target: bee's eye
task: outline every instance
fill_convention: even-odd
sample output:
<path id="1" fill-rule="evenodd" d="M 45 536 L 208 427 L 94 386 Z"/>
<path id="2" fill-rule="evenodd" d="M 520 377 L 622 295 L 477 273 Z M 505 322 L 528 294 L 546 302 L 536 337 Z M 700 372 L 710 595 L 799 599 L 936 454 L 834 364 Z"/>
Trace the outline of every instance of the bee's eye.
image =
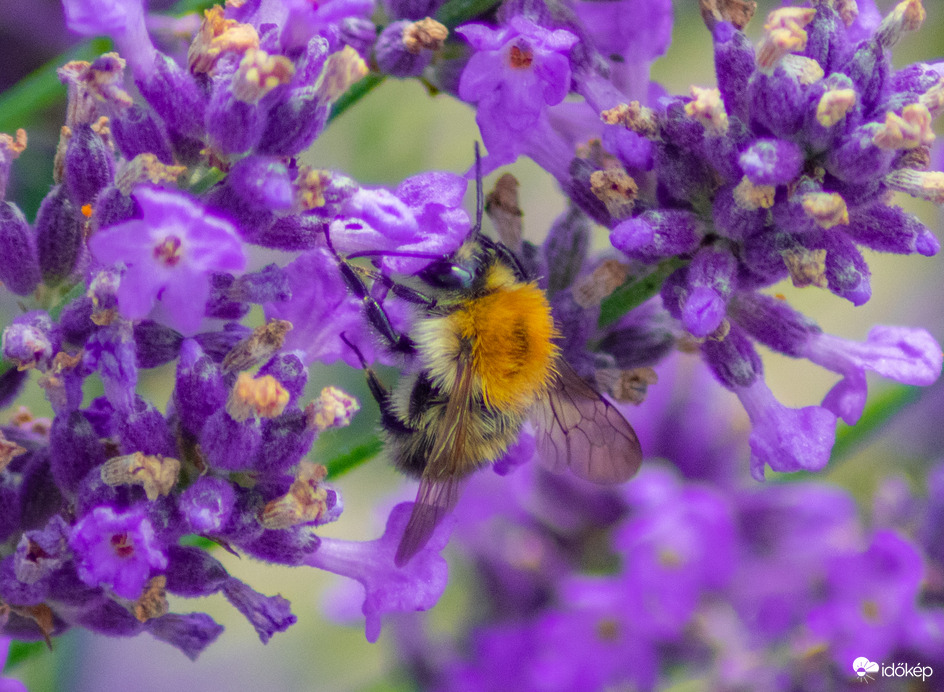
<path id="1" fill-rule="evenodd" d="M 431 264 L 421 272 L 420 276 L 423 281 L 437 288 L 452 289 L 462 289 L 471 287 L 474 277 L 474 272 L 465 267 L 443 260 Z"/>

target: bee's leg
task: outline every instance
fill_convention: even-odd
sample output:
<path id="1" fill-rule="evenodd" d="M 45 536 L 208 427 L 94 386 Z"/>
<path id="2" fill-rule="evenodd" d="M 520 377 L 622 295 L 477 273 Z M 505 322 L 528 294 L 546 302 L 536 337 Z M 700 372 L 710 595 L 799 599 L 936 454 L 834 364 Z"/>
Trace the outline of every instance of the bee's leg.
<path id="1" fill-rule="evenodd" d="M 388 389 L 380 380 L 374 370 L 370 368 L 359 348 L 347 338 L 346 334 L 342 332 L 339 337 L 356 355 L 364 371 L 371 394 L 378 404 L 381 414 L 381 425 L 388 431 L 394 433 L 409 433 L 414 430 L 408 426 L 393 412 L 390 402 L 390 393 Z"/>
<path id="2" fill-rule="evenodd" d="M 354 266 L 354 270 L 361 275 L 369 277 L 373 281 L 378 282 L 393 293 L 397 297 L 411 303 L 422 306 L 428 309 L 434 309 L 439 305 L 437 300 L 403 284 L 398 283 L 390 277 L 380 272 Z"/>
<path id="3" fill-rule="evenodd" d="M 407 355 L 415 353 L 416 347 L 415 342 L 407 335 L 399 332 L 394 328 L 382 306 L 370 293 L 368 288 L 357 269 L 349 263 L 336 252 L 326 232 L 325 234 L 328 248 L 335 256 L 340 273 L 349 289 L 362 303 L 366 317 L 372 326 L 385 341 L 393 351 Z"/>

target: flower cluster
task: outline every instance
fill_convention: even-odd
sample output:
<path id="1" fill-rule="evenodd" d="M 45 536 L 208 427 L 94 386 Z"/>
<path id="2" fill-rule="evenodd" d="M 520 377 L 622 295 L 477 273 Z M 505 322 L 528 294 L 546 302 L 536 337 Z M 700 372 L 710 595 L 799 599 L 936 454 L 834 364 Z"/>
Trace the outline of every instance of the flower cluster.
<path id="1" fill-rule="evenodd" d="M 941 347 L 925 329 L 875 325 L 861 344 L 832 335 L 765 289 L 786 278 L 863 305 L 872 293 L 863 250 L 933 256 L 940 244 L 921 220 L 893 204 L 892 192 L 943 202 L 944 174 L 930 171 L 933 118 L 944 109 L 944 66 L 921 63 L 893 69 L 890 49 L 925 19 L 921 0 L 904 0 L 883 19 L 871 0 L 820 0 L 771 12 L 756 48 L 743 32 L 752 2 L 703 0 L 701 10 L 713 38 L 717 86 L 674 97 L 649 80 L 649 65 L 666 50 L 671 32 L 671 0 L 448 2 L 409 0 L 231 0 L 206 10 L 186 50 L 162 49 L 141 0 L 62 0 L 69 28 L 84 36 L 108 35 L 117 51 L 59 68 L 69 98 L 49 189 L 32 223 L 5 192 L 27 134 L 0 135 L 0 281 L 23 308 L 3 329 L 0 406 L 10 408 L 29 381 L 39 384 L 53 414 L 47 421 L 20 407 L 0 428 L 0 636 L 47 640 L 74 625 L 115 637 L 148 633 L 195 658 L 223 629 L 205 613 L 170 614 L 166 596 L 200 597 L 220 593 L 252 623 L 263 642 L 296 622 L 286 598 L 263 595 L 228 572 L 212 553 L 213 546 L 270 563 L 328 570 L 361 583 L 367 639 L 376 640 L 386 613 L 430 609 L 447 585 L 444 548 L 453 524 L 444 520 L 416 556 L 398 568 L 393 558 L 411 520 L 410 504 L 393 507 L 381 538 L 355 543 L 321 536 L 318 527 L 341 517 L 343 503 L 329 468 L 306 457 L 317 435 L 349 423 L 360 404 L 333 386 L 314 396 L 306 391 L 310 368 L 330 362 L 404 364 L 376 325 L 407 338 L 414 304 L 425 299 L 407 285 L 434 261 L 453 256 L 473 230 L 463 203 L 469 176 L 425 170 L 386 190 L 304 164 L 300 157 L 348 104 L 383 78 L 415 78 L 474 107 L 488 171 L 527 155 L 557 181 L 569 204 L 539 247 L 522 241 L 513 180 L 501 179 L 487 207 L 499 235 L 551 300 L 563 359 L 619 403 L 642 401 L 659 362 L 675 349 L 697 350 L 722 387 L 735 393 L 750 420 L 750 473 L 823 470 L 830 457 L 838 418 L 853 425 L 864 413 L 867 370 L 910 385 L 930 385 L 941 373 Z M 637 426 L 647 453 L 675 461 L 683 476 L 654 467 L 621 490 L 601 490 L 544 472 L 527 431 L 477 486 L 458 510 L 458 535 L 490 582 L 495 616 L 472 634 L 470 654 L 421 662 L 442 689 L 598 689 L 625 684 L 651 689 L 674 662 L 698 666 L 721 688 L 805 687 L 802 664 L 786 683 L 759 663 L 784 654 L 802 662 L 818 654 L 843 667 L 868 646 L 873 657 L 903 651 L 939 657 L 944 626 L 939 612 L 920 606 L 922 557 L 941 562 L 935 523 L 865 530 L 848 493 L 814 483 L 747 490 L 735 460 L 743 449 L 729 419 L 700 404 L 717 435 L 692 430 L 670 407 L 666 372 Z M 758 344 L 841 375 L 822 403 L 795 410 L 781 405 L 766 384 Z M 142 372 L 160 367 L 174 375 L 169 402 L 155 402 L 139 383 Z M 611 251 L 589 255 L 594 223 L 609 233 Z M 575 638 L 588 643 L 582 658 L 565 655 Z M 722 390 L 699 377 L 705 402 Z M 926 515 L 942 514 L 932 496 Z"/>
<path id="2" fill-rule="evenodd" d="M 747 485 L 729 446 L 731 402 L 716 395 L 708 398 L 718 415 L 714 421 L 695 415 L 710 372 L 690 359 L 660 365 L 659 376 L 691 384 L 674 398 L 656 402 L 635 416 L 643 435 L 666 423 L 673 408 L 688 416 L 687 439 L 660 448 L 666 463 L 686 467 L 685 476 L 665 465 L 651 465 L 619 490 L 604 490 L 524 463 L 505 478 L 485 473 L 470 484 L 455 537 L 482 587 L 472 586 L 480 596 L 453 643 L 434 645 L 422 629 L 406 629 L 399 641 L 434 690 L 549 690 L 662 689 L 670 684 L 764 691 L 841 687 L 854 678 L 853 661 L 867 651 L 871 661 L 921 661 L 935 669 L 944 664 L 944 614 L 937 605 L 941 595 L 940 499 L 934 493 L 944 476 L 940 464 L 931 471 L 928 496 L 914 497 L 900 479 L 889 479 L 877 495 L 871 527 L 861 519 L 852 495 L 835 485 L 811 481 L 767 486 Z M 487 525 L 487 531 L 465 529 L 465 515 Z"/>

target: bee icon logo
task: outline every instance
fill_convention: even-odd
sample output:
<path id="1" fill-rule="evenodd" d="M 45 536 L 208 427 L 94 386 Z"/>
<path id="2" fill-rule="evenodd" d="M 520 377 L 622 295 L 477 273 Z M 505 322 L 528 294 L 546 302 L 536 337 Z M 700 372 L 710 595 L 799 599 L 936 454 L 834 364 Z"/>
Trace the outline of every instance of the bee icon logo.
<path id="1" fill-rule="evenodd" d="M 879 670 L 879 664 L 871 661 L 864 657 L 859 657 L 854 660 L 853 664 L 853 668 L 857 676 L 858 680 L 866 683 L 872 680 L 874 678 L 869 673 L 877 673 Z"/>

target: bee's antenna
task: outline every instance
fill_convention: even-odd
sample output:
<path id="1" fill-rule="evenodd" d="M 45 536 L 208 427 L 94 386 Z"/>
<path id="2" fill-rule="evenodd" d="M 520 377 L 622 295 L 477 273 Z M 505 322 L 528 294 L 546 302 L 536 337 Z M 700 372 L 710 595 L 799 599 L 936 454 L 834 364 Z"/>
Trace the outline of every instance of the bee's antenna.
<path id="1" fill-rule="evenodd" d="M 472 234 L 477 235 L 481 234 L 484 206 L 483 182 L 482 177 L 481 167 L 480 146 L 478 141 L 474 142 L 475 158 L 476 196 L 476 221 L 475 226 L 472 230 Z"/>

